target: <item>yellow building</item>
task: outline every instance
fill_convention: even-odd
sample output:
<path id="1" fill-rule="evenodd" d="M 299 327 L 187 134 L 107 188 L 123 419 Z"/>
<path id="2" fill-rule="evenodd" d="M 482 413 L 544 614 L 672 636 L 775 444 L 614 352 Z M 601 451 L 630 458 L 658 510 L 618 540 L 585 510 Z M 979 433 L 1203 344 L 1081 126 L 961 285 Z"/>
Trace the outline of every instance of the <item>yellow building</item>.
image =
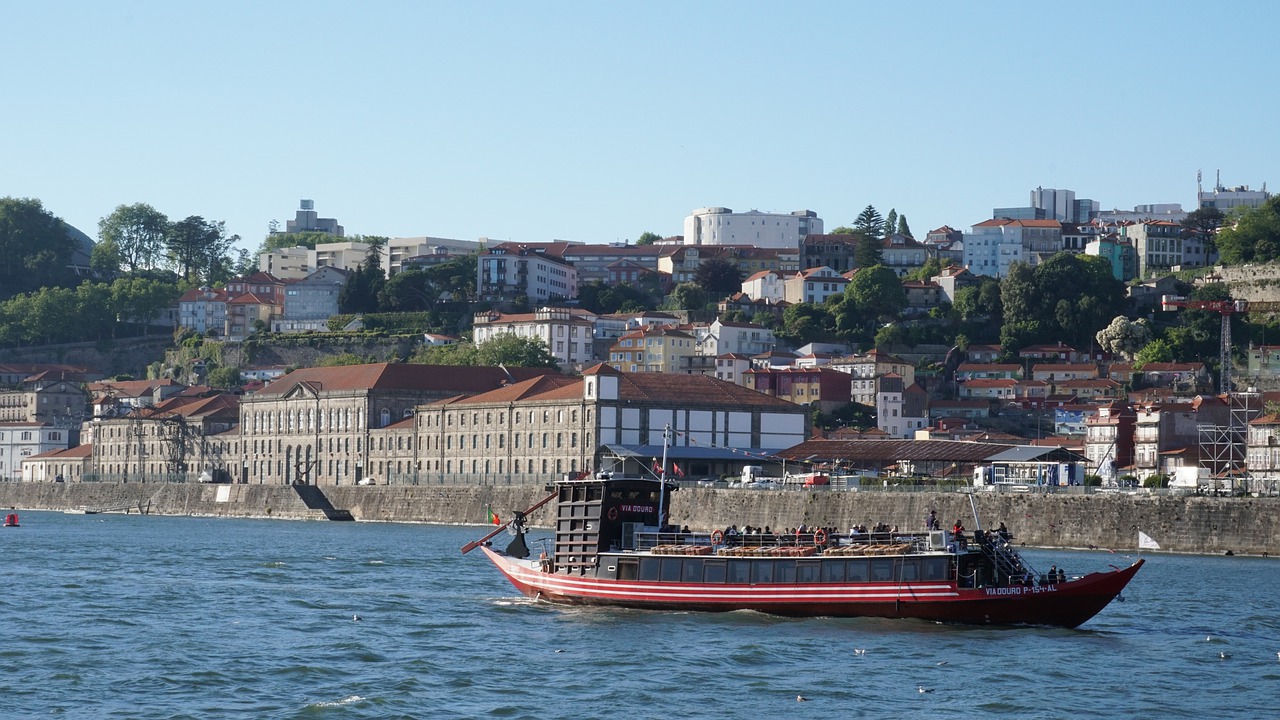
<path id="1" fill-rule="evenodd" d="M 610 349 L 607 365 L 623 372 L 679 372 L 682 366 L 681 358 L 697 355 L 695 336 L 674 326 L 649 326 L 622 335 Z"/>

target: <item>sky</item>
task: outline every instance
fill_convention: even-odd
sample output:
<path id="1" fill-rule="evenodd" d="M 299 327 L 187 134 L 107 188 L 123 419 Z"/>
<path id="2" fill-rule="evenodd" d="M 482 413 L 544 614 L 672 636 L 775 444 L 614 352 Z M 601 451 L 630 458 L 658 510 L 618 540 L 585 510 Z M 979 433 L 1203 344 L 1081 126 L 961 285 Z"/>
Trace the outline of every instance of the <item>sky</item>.
<path id="1" fill-rule="evenodd" d="M 851 223 L 866 205 L 905 214 L 916 237 L 944 224 L 967 230 L 997 207 L 1025 206 L 1034 187 L 1070 189 L 1108 209 L 1176 201 L 1193 210 L 1198 169 L 1209 189 L 1220 169 L 1223 185 L 1280 188 L 1275 33 L 1280 3 L 1247 0 L 1219 6 L 1200 2 L 668 2 L 211 1 L 6 2 L 0 60 L 7 74 L 0 96 L 0 196 L 37 198 L 52 212 L 96 239 L 98 221 L 122 204 L 149 203 L 175 221 L 194 214 L 226 224 L 253 251 L 275 221 L 290 221 L 303 197 L 354 235 L 606 243 L 634 239 L 646 231 L 675 236 L 692 209 L 709 206 L 770 212 L 816 211 L 828 230 Z"/>

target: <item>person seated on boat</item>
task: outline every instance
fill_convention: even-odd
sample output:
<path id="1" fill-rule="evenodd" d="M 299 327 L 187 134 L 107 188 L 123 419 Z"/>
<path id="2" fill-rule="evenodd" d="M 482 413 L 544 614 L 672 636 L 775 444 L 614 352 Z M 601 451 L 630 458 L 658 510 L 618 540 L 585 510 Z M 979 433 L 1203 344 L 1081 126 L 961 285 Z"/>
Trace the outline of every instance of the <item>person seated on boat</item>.
<path id="1" fill-rule="evenodd" d="M 957 519 L 952 529 L 952 532 L 960 548 L 962 549 L 966 546 L 965 529 L 961 520 Z"/>
<path id="2" fill-rule="evenodd" d="M 1004 522 L 1001 522 L 996 532 L 1001 539 L 1007 542 L 1011 537 L 1010 533 Z"/>
<path id="3" fill-rule="evenodd" d="M 927 531 L 934 531 L 940 529 L 940 524 L 936 515 L 936 510 L 931 510 L 925 520 L 925 526 Z"/>
<path id="4" fill-rule="evenodd" d="M 765 526 L 763 530 L 763 535 L 767 536 L 771 536 L 773 534 L 771 529 L 769 526 Z"/>
<path id="5" fill-rule="evenodd" d="M 683 534 L 687 534 L 691 533 L 691 532 L 687 524 L 681 528 L 680 532 Z"/>
<path id="6" fill-rule="evenodd" d="M 1056 578 L 1057 583 L 1066 583 L 1066 578 L 1064 570 L 1062 568 L 1058 568 L 1057 573 L 1057 580 Z"/>

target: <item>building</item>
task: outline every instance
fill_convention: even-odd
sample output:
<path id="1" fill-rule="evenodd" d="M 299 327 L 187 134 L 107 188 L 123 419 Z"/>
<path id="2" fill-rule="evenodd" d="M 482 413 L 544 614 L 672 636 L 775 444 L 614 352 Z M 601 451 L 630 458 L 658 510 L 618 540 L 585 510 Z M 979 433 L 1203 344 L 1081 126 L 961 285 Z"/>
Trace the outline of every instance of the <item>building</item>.
<path id="1" fill-rule="evenodd" d="M 974 379 L 1023 379 L 1023 366 L 1015 363 L 985 363 L 969 362 L 958 365 L 955 371 L 955 378 L 958 383 Z"/>
<path id="2" fill-rule="evenodd" d="M 81 482 L 90 471 L 92 449 L 92 445 L 81 445 L 67 449 L 57 449 L 30 456 L 22 460 L 21 478 L 25 482 Z"/>
<path id="3" fill-rule="evenodd" d="M 907 275 L 922 267 L 929 256 L 926 246 L 905 235 L 895 233 L 884 238 L 882 245 L 882 265 L 892 270 L 900 277 Z"/>
<path id="4" fill-rule="evenodd" d="M 179 327 L 190 329 L 201 335 L 222 336 L 225 331 L 227 315 L 227 302 L 232 298 L 226 291 L 213 289 L 209 287 L 202 287 L 189 290 L 178 299 L 179 313 Z"/>
<path id="5" fill-rule="evenodd" d="M 875 402 L 877 427 L 892 438 L 912 438 L 918 430 L 922 430 L 929 425 L 928 396 L 924 390 L 914 383 L 906 385 L 903 377 L 894 373 L 889 373 L 875 378 Z"/>
<path id="6" fill-rule="evenodd" d="M 313 273 L 323 267 L 331 267 L 343 270 L 352 271 L 361 266 L 368 260 L 371 246 L 367 243 L 357 242 L 331 243 L 317 244 L 314 250 L 308 253 L 310 266 Z"/>
<path id="7" fill-rule="evenodd" d="M 778 248 L 797 249 L 801 239 L 810 234 L 822 234 L 823 222 L 813 211 L 801 210 L 786 214 L 767 213 L 754 210 L 743 213 L 734 213 L 731 209 L 723 207 L 708 207 L 694 210 L 684 221 L 684 243 L 690 245 L 749 245 L 762 248 Z"/>
<path id="8" fill-rule="evenodd" d="M 1136 412 L 1127 402 L 1114 401 L 1108 404 L 1098 406 L 1096 414 L 1085 419 L 1085 441 L 1084 452 L 1089 461 L 1089 472 L 1100 476 L 1107 485 L 1114 485 L 1119 473 L 1133 464 Z"/>
<path id="9" fill-rule="evenodd" d="M 943 267 L 938 274 L 930 278 L 930 281 L 938 286 L 941 298 L 947 302 L 954 303 L 957 291 L 969 287 L 976 287 L 981 283 L 980 279 L 966 268 L 958 264 Z"/>
<path id="10" fill-rule="evenodd" d="M 1198 191 L 1198 208 L 1215 208 L 1226 213 L 1237 207 L 1244 207 L 1253 208 L 1260 207 L 1272 196 L 1266 189 L 1265 182 L 1261 191 L 1251 191 L 1247 185 L 1225 187 L 1218 181 L 1210 192 Z"/>
<path id="11" fill-rule="evenodd" d="M 607 365 L 623 372 L 647 372 L 670 373 L 682 372 L 693 369 L 688 363 L 688 358 L 697 356 L 697 345 L 694 335 L 673 325 L 657 325 L 649 327 L 644 327 L 622 335 L 609 350 Z"/>
<path id="12" fill-rule="evenodd" d="M 314 202 L 309 199 L 301 199 L 299 208 L 296 212 L 294 220 L 286 221 L 286 233 L 314 232 L 320 232 L 340 237 L 344 237 L 344 229 L 334 218 L 320 218 L 314 208 Z"/>
<path id="13" fill-rule="evenodd" d="M 1007 275 L 1010 266 L 1016 261 L 1034 266 L 1061 250 L 1062 224 L 1056 220 L 1012 220 L 1003 218 L 985 221 L 972 226 L 972 232 L 964 237 L 964 265 L 974 274 L 1001 278 Z"/>
<path id="14" fill-rule="evenodd" d="M 1070 190 L 1038 187 L 1030 192 L 1030 206 L 1043 211 L 1045 219 L 1055 219 L 1062 222 L 1073 223 L 1087 223 L 1099 210 L 1099 202 L 1086 199 L 1077 199 L 1074 191 Z"/>
<path id="15" fill-rule="evenodd" d="M 479 254 L 477 265 L 477 292 L 481 299 L 490 301 L 509 300 L 524 296 L 531 304 L 577 297 L 579 282 L 577 268 L 561 257 L 549 252 L 546 247 L 504 243 Z"/>
<path id="16" fill-rule="evenodd" d="M 41 422 L 20 421 L 0 422 L 0 482 L 14 482 L 22 480 L 23 462 L 29 458 L 56 450 L 68 448 L 70 433 L 68 429 Z"/>
<path id="17" fill-rule="evenodd" d="M 1128 239 L 1133 246 L 1138 260 L 1138 277 L 1148 277 L 1158 274 L 1162 275 L 1184 267 L 1203 267 L 1205 260 L 1203 242 L 1190 236 L 1184 238 L 1185 229 L 1182 225 L 1166 221 L 1144 221 L 1121 227 L 1122 236 Z"/>
<path id="18" fill-rule="evenodd" d="M 773 331 L 763 326 L 750 323 L 728 322 L 718 319 L 709 326 L 707 337 L 703 340 L 701 354 L 716 356 L 732 353 L 753 356 L 773 351 L 776 341 Z"/>
<path id="19" fill-rule="evenodd" d="M 834 359 L 826 367 L 852 375 L 851 393 L 853 402 L 872 407 L 876 407 L 876 390 L 875 379 L 887 374 L 895 374 L 902 378 L 903 386 L 907 387 L 915 383 L 915 367 L 901 358 L 875 348 L 867 352 Z"/>
<path id="20" fill-rule="evenodd" d="M 594 361 L 593 339 L 596 316 L 588 311 L 578 309 L 543 307 L 532 313 L 505 314 L 492 311 L 475 314 L 473 320 L 473 342 L 478 345 L 504 334 L 511 334 L 521 338 L 539 340 L 545 344 L 562 369 L 569 370 Z"/>
<path id="21" fill-rule="evenodd" d="M 820 367 L 806 368 L 753 368 L 742 373 L 743 387 L 798 405 L 808 406 L 829 413 L 850 403 L 850 378 L 848 374 Z"/>
<path id="22" fill-rule="evenodd" d="M 925 314 L 945 302 L 941 286 L 931 281 L 921 280 L 902 280 L 901 284 L 906 297 L 907 303 L 906 311 L 911 314 Z"/>
<path id="23" fill-rule="evenodd" d="M 419 237 L 393 238 L 387 241 L 381 258 L 382 266 L 387 277 L 391 277 L 406 269 L 443 262 L 458 256 L 480 252 L 483 248 L 481 242 L 424 236 Z"/>
<path id="24" fill-rule="evenodd" d="M 16 390 L 0 390 L 0 422 L 20 422 L 56 425 L 62 427 L 78 426 L 80 421 L 87 416 L 89 396 L 82 387 L 79 375 L 60 371 L 39 373 L 23 380 Z"/>
<path id="25" fill-rule="evenodd" d="M 784 300 L 789 303 L 799 303 L 822 304 L 830 297 L 843 294 L 850 280 L 829 267 L 821 266 L 797 272 L 783 281 Z M 743 287 L 745 293 L 748 283 L 744 282 Z"/>
<path id="26" fill-rule="evenodd" d="M 753 274 L 742 282 L 742 294 L 752 301 L 763 301 L 777 303 L 785 300 L 786 288 L 786 276 L 781 271 L 765 270 Z"/>
<path id="27" fill-rule="evenodd" d="M 1140 480 L 1154 474 L 1173 474 L 1174 465 L 1165 457 L 1176 451 L 1198 447 L 1201 439 L 1200 425 L 1226 427 L 1229 422 L 1229 409 L 1224 401 L 1217 397 L 1197 396 L 1191 403 L 1143 403 L 1135 406 L 1134 454 L 1133 473 Z"/>
<path id="28" fill-rule="evenodd" d="M 260 254 L 258 258 L 259 271 L 279 279 L 298 279 L 304 277 L 314 270 L 314 250 L 303 246 L 287 247 Z"/>
<path id="29" fill-rule="evenodd" d="M 1086 245 L 1083 253 L 1100 257 L 1110 262 L 1113 277 L 1123 282 L 1127 282 L 1139 276 L 1138 265 L 1138 257 L 1131 241 L 1115 233 L 1109 233 L 1090 240 Z"/>
<path id="30" fill-rule="evenodd" d="M 334 267 L 322 266 L 305 278 L 288 284 L 284 291 L 284 301 L 279 315 L 272 320 L 271 327 L 274 332 L 326 331 L 329 318 L 339 313 L 339 300 L 342 289 L 349 277 L 348 272 Z"/>
<path id="31" fill-rule="evenodd" d="M 804 408 L 704 375 L 628 374 L 600 364 L 579 377 L 550 377 L 527 380 L 485 393 L 433 403 L 418 409 L 416 416 L 423 473 L 484 482 L 542 482 L 565 475 L 600 470 L 647 472 L 663 453 L 664 435 L 670 443 L 666 454 L 680 469 L 675 473 L 688 476 L 718 475 L 740 467 L 747 454 L 790 447 L 808 436 Z"/>
<path id="32" fill-rule="evenodd" d="M 228 480 L 241 477 L 239 460 L 242 456 L 239 433 L 228 433 L 236 427 L 239 415 L 239 401 L 235 396 L 222 394 L 206 397 L 176 396 L 123 415 L 95 418 L 92 424 L 91 470 L 85 479 L 102 482 L 164 482 L 196 480 L 206 473 L 211 479 Z"/>
<path id="33" fill-rule="evenodd" d="M 411 417 L 417 407 L 439 400 L 488 392 L 555 372 L 549 369 L 439 366 L 383 363 L 366 365 L 301 369 L 290 373 L 240 401 L 239 429 L 244 439 L 237 460 L 242 466 L 241 476 L 254 483 L 352 484 L 362 477 L 373 476 L 383 480 L 395 474 L 395 459 L 386 448 L 388 434 L 378 432 Z M 400 453 L 414 451 L 403 447 L 405 435 L 398 431 L 390 431 L 393 443 L 399 437 Z M 420 472 L 421 468 L 401 465 L 403 474 Z"/>
<path id="34" fill-rule="evenodd" d="M 698 267 L 705 261 L 714 258 L 721 258 L 735 265 L 741 277 L 748 277 L 765 270 L 787 273 L 798 271 L 800 254 L 798 248 L 758 248 L 750 246 L 673 246 L 662 246 L 658 262 L 658 272 L 670 277 L 670 282 L 674 285 L 695 280 Z"/>
<path id="35" fill-rule="evenodd" d="M 1250 421 L 1247 428 L 1246 465 L 1249 472 L 1259 489 L 1274 494 L 1280 487 L 1280 417 L 1273 412 Z"/>

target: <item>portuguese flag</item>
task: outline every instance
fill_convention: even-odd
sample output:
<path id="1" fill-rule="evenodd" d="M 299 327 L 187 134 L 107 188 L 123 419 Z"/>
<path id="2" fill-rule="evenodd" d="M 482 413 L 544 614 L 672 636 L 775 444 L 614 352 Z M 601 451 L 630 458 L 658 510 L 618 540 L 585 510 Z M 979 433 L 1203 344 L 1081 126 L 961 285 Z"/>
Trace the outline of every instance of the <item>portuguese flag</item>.
<path id="1" fill-rule="evenodd" d="M 491 506 L 486 506 L 487 514 L 487 520 L 492 524 L 497 525 L 501 524 L 499 516 L 495 514 L 492 510 Z"/>

